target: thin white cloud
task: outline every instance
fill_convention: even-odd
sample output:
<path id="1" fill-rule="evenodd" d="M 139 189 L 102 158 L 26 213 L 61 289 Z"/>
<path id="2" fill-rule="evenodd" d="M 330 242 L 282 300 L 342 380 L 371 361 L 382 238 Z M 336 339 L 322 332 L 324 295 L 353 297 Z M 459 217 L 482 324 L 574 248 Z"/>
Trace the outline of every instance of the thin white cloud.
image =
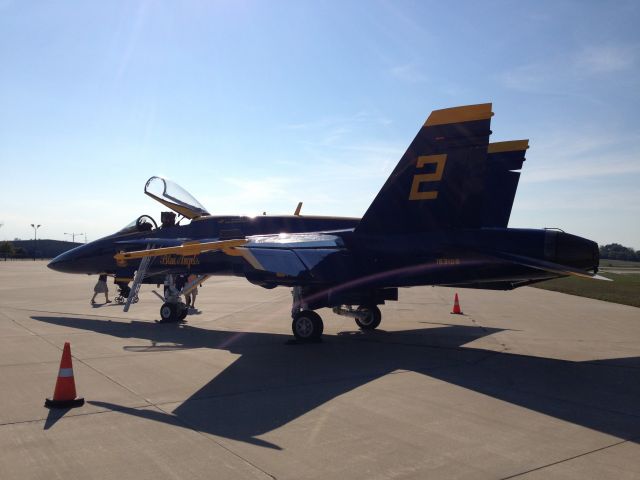
<path id="1" fill-rule="evenodd" d="M 266 200 L 284 194 L 287 190 L 287 186 L 293 180 L 283 177 L 262 177 L 258 179 L 248 179 L 244 177 L 229 177 L 223 179 L 233 192 L 235 197 L 239 199 L 249 199 L 253 201 L 259 201 Z"/>
<path id="2" fill-rule="evenodd" d="M 144 0 L 139 3 L 136 12 L 132 19 L 128 17 L 127 21 L 131 22 L 130 29 L 126 45 L 122 53 L 122 56 L 117 67 L 115 77 L 116 82 L 120 82 L 123 78 L 129 67 L 134 52 L 137 47 L 139 40 L 149 16 L 150 7 L 152 2 L 151 0 Z"/>
<path id="3" fill-rule="evenodd" d="M 275 161 L 280 165 L 285 165 L 292 173 L 278 176 L 266 176 L 249 179 L 243 177 L 227 176 L 211 195 L 203 197 L 203 201 L 215 214 L 228 213 L 255 215 L 265 210 L 269 213 L 291 213 L 298 201 L 304 201 L 306 213 L 354 216 L 362 215 L 402 155 L 404 147 L 378 142 L 359 144 L 346 142 L 330 146 L 303 142 L 304 161 L 286 158 Z"/>
<path id="4" fill-rule="evenodd" d="M 505 71 L 498 75 L 498 80 L 506 87 L 514 90 L 526 92 L 536 92 L 544 89 L 549 79 L 551 79 L 552 69 L 546 64 L 537 62 L 524 65 L 518 66 L 509 70 Z"/>
<path id="5" fill-rule="evenodd" d="M 637 51 L 637 47 L 616 45 L 603 45 L 599 46 L 591 46 L 586 48 L 577 54 L 575 60 L 575 66 L 589 74 L 603 74 L 617 72 L 631 68 L 635 62 Z"/>
<path id="6" fill-rule="evenodd" d="M 640 159 L 611 160 L 602 158 L 601 160 L 590 160 L 578 162 L 561 163 L 557 166 L 539 167 L 534 167 L 527 171 L 523 177 L 523 182 L 530 183 L 570 180 L 580 178 L 588 178 L 597 177 L 597 178 L 635 174 L 640 174 Z"/>
<path id="7" fill-rule="evenodd" d="M 598 212 L 600 213 L 612 210 L 619 212 L 636 212 L 640 214 L 640 198 L 633 189 L 619 189 L 614 196 L 610 191 L 600 190 L 591 190 L 587 196 L 576 190 L 568 191 L 558 191 L 544 195 L 519 194 L 520 198 L 516 197 L 517 201 L 515 211 L 521 212 L 528 211 L 550 212 L 571 210 L 576 211 Z"/>
<path id="8" fill-rule="evenodd" d="M 388 125 L 393 122 L 379 113 L 362 110 L 351 115 L 341 116 L 336 116 L 328 117 L 295 123 L 287 124 L 283 126 L 284 129 L 295 130 L 303 130 L 316 131 L 342 129 L 349 129 L 353 126 L 361 126 L 369 124 L 374 125 Z"/>
<path id="9" fill-rule="evenodd" d="M 386 126 L 391 122 L 382 115 L 366 111 L 362 111 L 353 115 L 328 119 L 322 119 L 306 123 L 286 126 L 305 133 L 298 136 L 297 141 L 300 146 L 297 158 L 278 158 L 278 164 L 295 167 L 298 174 L 304 169 L 305 174 L 313 177 L 315 182 L 324 182 L 328 184 L 338 179 L 358 181 L 388 175 L 402 153 L 403 145 L 387 142 L 372 140 L 372 132 Z M 305 159 L 304 165 L 300 165 L 300 156 Z"/>
<path id="10" fill-rule="evenodd" d="M 569 95 L 581 95 L 574 86 L 584 81 L 588 77 L 630 70 L 635 64 L 639 49 L 637 45 L 608 44 L 608 45 L 588 46 L 579 51 L 552 56 L 542 61 L 536 61 L 514 67 L 497 74 L 497 80 L 507 88 L 523 92 Z"/>
<path id="11" fill-rule="evenodd" d="M 636 134 L 618 134 L 611 132 L 602 132 L 584 131 L 578 132 L 556 131 L 554 136 L 543 136 L 533 142 L 531 149 L 527 156 L 529 160 L 525 166 L 522 182 L 527 183 L 535 183 L 567 180 L 579 178 L 598 178 L 620 176 L 640 173 L 640 136 Z"/>
<path id="12" fill-rule="evenodd" d="M 420 83 L 424 82 L 428 80 L 428 78 L 418 66 L 414 63 L 408 63 L 404 64 L 395 66 L 390 69 L 390 74 L 394 77 L 402 81 L 409 83 Z"/>

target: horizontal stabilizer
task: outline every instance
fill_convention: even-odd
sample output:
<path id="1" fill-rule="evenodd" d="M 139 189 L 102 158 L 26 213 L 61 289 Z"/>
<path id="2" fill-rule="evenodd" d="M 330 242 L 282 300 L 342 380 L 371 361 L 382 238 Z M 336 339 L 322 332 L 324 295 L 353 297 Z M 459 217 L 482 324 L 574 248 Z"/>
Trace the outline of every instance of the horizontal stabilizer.
<path id="1" fill-rule="evenodd" d="M 514 263 L 536 269 L 541 270 L 560 275 L 567 276 L 575 276 L 585 278 L 608 281 L 612 281 L 612 280 L 602 276 L 590 273 L 584 270 L 569 266 L 543 260 L 520 255 L 512 254 L 501 252 L 492 252 L 489 254 L 499 258 Z"/>

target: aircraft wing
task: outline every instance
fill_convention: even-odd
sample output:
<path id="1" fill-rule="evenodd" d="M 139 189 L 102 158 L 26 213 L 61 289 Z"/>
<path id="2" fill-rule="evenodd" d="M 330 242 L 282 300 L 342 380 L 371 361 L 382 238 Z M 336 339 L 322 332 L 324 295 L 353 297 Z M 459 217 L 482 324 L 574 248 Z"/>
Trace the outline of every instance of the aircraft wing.
<path id="1" fill-rule="evenodd" d="M 341 237 L 324 233 L 300 233 L 298 234 L 284 234 L 248 237 L 247 243 L 232 250 L 225 250 L 226 254 L 242 256 L 254 270 L 275 275 L 279 277 L 291 277 L 312 276 L 312 270 L 322 268 L 321 264 L 345 248 Z M 332 272 L 336 275 L 340 272 Z"/>

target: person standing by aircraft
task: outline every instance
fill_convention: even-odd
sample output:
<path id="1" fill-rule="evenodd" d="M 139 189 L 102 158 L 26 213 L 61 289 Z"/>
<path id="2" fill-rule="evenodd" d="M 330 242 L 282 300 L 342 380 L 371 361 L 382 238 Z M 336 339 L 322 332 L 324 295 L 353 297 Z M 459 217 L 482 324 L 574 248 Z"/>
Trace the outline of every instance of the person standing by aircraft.
<path id="1" fill-rule="evenodd" d="M 96 296 L 100 293 L 104 293 L 106 302 L 104 303 L 111 303 L 111 300 L 109 300 L 108 295 L 107 276 L 106 274 L 100 274 L 97 282 L 94 288 L 94 294 L 91 300 L 91 304 L 94 305 L 96 304 L 95 300 Z"/>
<path id="2" fill-rule="evenodd" d="M 195 301 L 198 294 L 198 287 L 196 284 L 191 291 L 185 296 L 186 300 L 187 308 L 195 310 Z M 189 284 L 194 281 L 197 277 L 193 274 L 188 277 L 188 284 Z"/>

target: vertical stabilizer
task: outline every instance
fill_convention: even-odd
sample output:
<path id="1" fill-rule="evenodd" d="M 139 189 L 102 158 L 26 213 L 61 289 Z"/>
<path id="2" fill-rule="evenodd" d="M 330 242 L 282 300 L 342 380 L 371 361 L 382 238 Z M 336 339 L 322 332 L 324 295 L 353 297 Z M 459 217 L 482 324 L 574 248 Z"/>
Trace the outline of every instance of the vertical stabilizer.
<path id="1" fill-rule="evenodd" d="M 356 233 L 410 233 L 459 228 L 481 228 L 483 220 L 483 201 L 491 118 L 493 114 L 489 103 L 433 111 L 414 139 L 356 228 Z"/>
<path id="2" fill-rule="evenodd" d="M 512 141 L 489 143 L 488 150 L 483 220 L 482 226 L 489 227 L 507 228 L 521 172 L 515 171 L 521 169 L 525 160 L 525 153 L 529 146 L 527 140 Z"/>

